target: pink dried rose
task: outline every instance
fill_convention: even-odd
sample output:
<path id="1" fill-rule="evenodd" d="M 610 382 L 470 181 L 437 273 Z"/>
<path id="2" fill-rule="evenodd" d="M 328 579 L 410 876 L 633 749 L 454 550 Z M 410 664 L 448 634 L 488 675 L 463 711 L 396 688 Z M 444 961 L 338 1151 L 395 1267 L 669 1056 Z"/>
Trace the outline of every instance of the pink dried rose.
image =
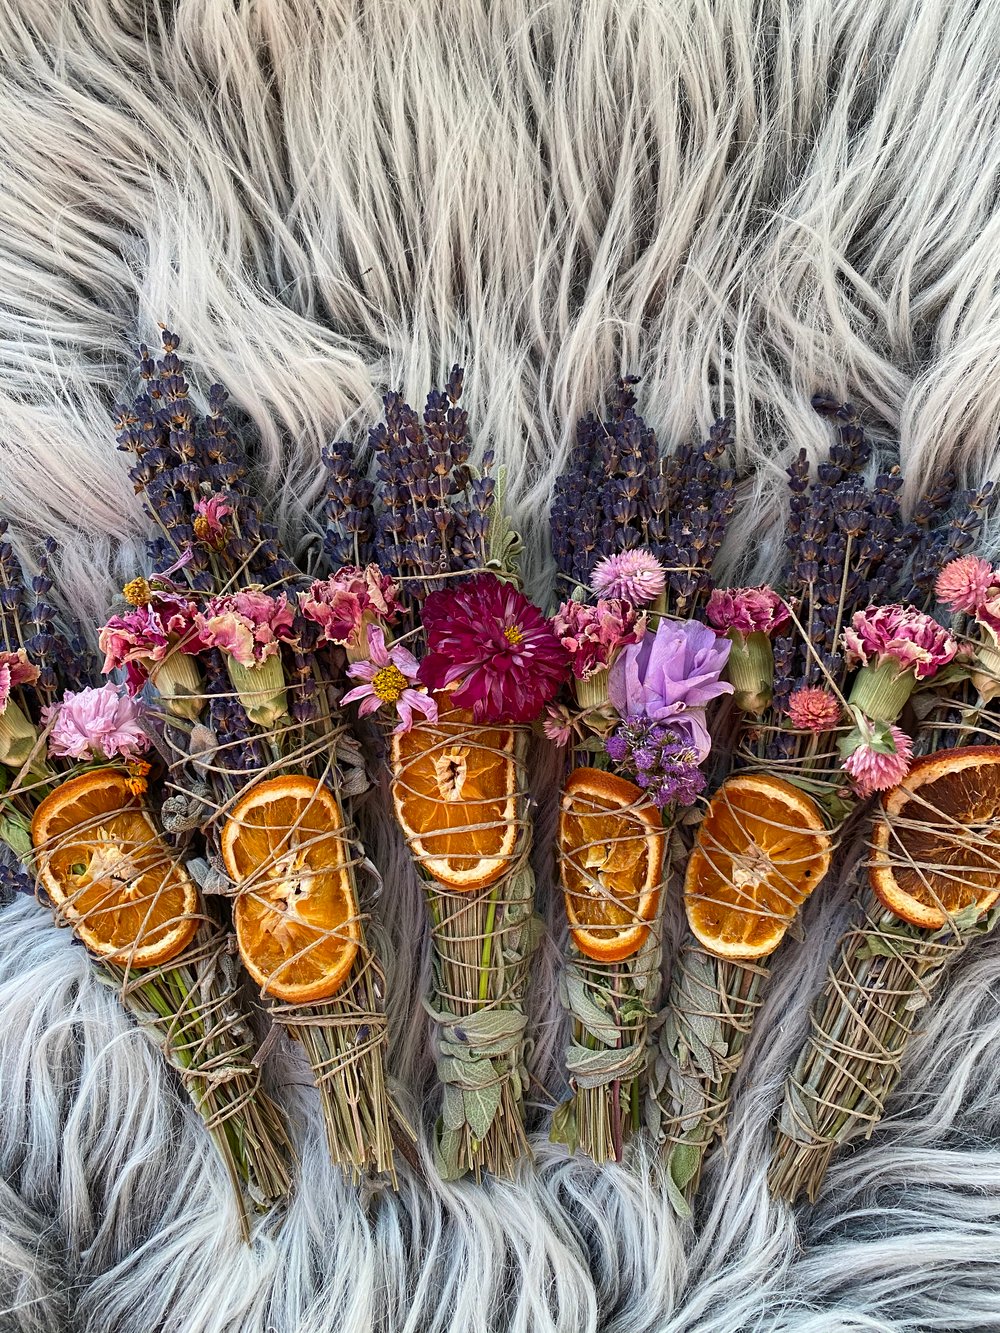
<path id="1" fill-rule="evenodd" d="M 653 601 L 664 592 L 666 584 L 666 572 L 661 562 L 648 551 L 642 548 L 623 551 L 602 559 L 595 565 L 591 573 L 590 589 L 603 597 L 614 599 L 624 599 L 639 608 Z"/>
<path id="2" fill-rule="evenodd" d="M 833 730 L 839 725 L 843 712 L 841 701 L 830 691 L 819 686 L 804 686 L 793 691 L 788 698 L 786 712 L 791 728 L 819 734 Z"/>
<path id="3" fill-rule="evenodd" d="M 219 550 L 224 545 L 227 535 L 222 520 L 232 514 L 232 508 L 224 496 L 217 494 L 196 501 L 194 508 L 195 514 L 192 525 L 196 538 Z"/>
<path id="4" fill-rule="evenodd" d="M 710 625 L 721 634 L 734 631 L 745 636 L 755 633 L 774 634 L 788 622 L 790 613 L 780 596 L 766 584 L 758 587 L 723 589 L 713 591 L 706 606 L 705 615 Z"/>
<path id="5" fill-rule="evenodd" d="M 844 634 L 844 644 L 850 657 L 864 666 L 878 668 L 889 662 L 895 663 L 899 672 L 912 671 L 917 680 L 927 679 L 956 657 L 959 645 L 952 635 L 930 616 L 912 607 L 891 604 L 856 612 Z"/>
<path id="6" fill-rule="evenodd" d="M 6 710 L 12 689 L 24 684 L 34 684 L 39 676 L 39 669 L 31 663 L 24 649 L 20 649 L 15 652 L 0 651 L 0 715 Z"/>
<path id="7" fill-rule="evenodd" d="M 142 725 L 143 710 L 140 703 L 110 681 L 100 687 L 89 687 L 79 691 L 66 691 L 61 701 L 42 710 L 42 725 L 52 725 L 48 741 L 49 754 L 54 757 L 64 757 L 82 760 L 95 759 L 133 758 L 148 749 L 149 741 Z"/>
<path id="8" fill-rule="evenodd" d="M 390 625 L 396 620 L 399 610 L 398 585 L 374 563 L 364 567 L 344 566 L 328 579 L 314 582 L 300 598 L 300 608 L 304 616 L 320 626 L 322 641 L 344 646 L 358 646 L 363 643 L 365 630 L 370 623 Z"/>
<path id="9" fill-rule="evenodd" d="M 345 694 L 341 703 L 360 702 L 359 717 L 377 712 L 385 704 L 395 709 L 400 720 L 394 731 L 398 733 L 407 732 L 412 728 L 415 712 L 421 713 L 425 719 L 432 722 L 437 720 L 438 710 L 436 702 L 418 683 L 418 663 L 411 653 L 400 644 L 387 648 L 384 630 L 378 625 L 369 625 L 367 631 L 369 660 L 354 662 L 348 669 L 348 675 L 363 682 Z"/>
<path id="10" fill-rule="evenodd" d="M 194 657 L 205 647 L 198 626 L 198 609 L 195 602 L 182 596 L 149 590 L 150 602 L 123 616 L 112 616 L 99 633 L 99 646 L 106 656 L 101 670 L 106 674 L 124 666 L 128 689 L 133 695 L 141 690 L 152 669 L 169 655 L 176 652 Z"/>
<path id="11" fill-rule="evenodd" d="M 570 658 L 572 673 L 577 680 L 583 680 L 609 666 L 623 646 L 639 642 L 646 631 L 646 615 L 637 612 L 632 604 L 620 598 L 600 599 L 593 606 L 571 600 L 563 603 L 553 617 L 552 626 Z"/>
<path id="12" fill-rule="evenodd" d="M 844 759 L 842 766 L 851 776 L 858 795 L 864 798 L 896 786 L 904 779 L 909 770 L 912 759 L 912 743 L 909 736 L 897 726 L 878 724 L 857 716 L 858 728 L 849 740 L 857 742 Z"/>
<path id="13" fill-rule="evenodd" d="M 975 556 L 969 555 L 954 559 L 946 564 L 940 572 L 935 583 L 935 596 L 955 612 L 975 613 L 983 603 L 987 601 L 992 591 L 995 598 L 1000 592 L 998 574 L 987 561 Z"/>
<path id="14" fill-rule="evenodd" d="M 248 668 L 258 666 L 280 652 L 280 644 L 291 640 L 294 615 L 285 594 L 274 597 L 255 587 L 227 596 L 212 598 L 196 619 L 196 627 L 206 648 L 217 648 L 241 666 Z"/>

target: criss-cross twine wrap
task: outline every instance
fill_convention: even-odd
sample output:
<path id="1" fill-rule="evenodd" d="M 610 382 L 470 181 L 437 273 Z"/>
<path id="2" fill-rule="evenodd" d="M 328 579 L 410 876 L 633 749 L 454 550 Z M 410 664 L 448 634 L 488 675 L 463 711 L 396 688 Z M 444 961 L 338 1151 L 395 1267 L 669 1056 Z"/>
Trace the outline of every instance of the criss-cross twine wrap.
<path id="1" fill-rule="evenodd" d="M 654 884 L 646 885 L 648 857 L 655 854 L 650 845 L 649 801 L 640 797 L 631 805 L 611 809 L 595 804 L 592 815 L 577 797 L 574 825 L 580 829 L 579 842 L 560 846 L 560 866 L 568 917 L 588 927 L 597 939 L 611 947 L 622 940 L 632 944 L 627 956 L 616 961 L 594 960 L 581 951 L 570 931 L 559 986 L 560 1001 L 573 1020 L 564 1062 L 573 1096 L 554 1113 L 552 1137 L 575 1151 L 578 1146 L 597 1162 L 621 1159 L 625 1137 L 639 1124 L 641 1085 L 648 1061 L 650 1028 L 659 999 L 662 953 L 663 877 L 660 871 Z M 670 830 L 662 830 L 664 864 Z M 591 821 L 599 825 L 591 838 L 586 827 Z"/>
<path id="2" fill-rule="evenodd" d="M 668 1164 L 667 1187 L 674 1208 L 681 1216 L 689 1216 L 691 1199 L 697 1191 L 706 1154 L 717 1140 L 724 1141 L 733 1079 L 739 1070 L 770 975 L 770 956 L 793 923 L 806 894 L 823 881 L 820 873 L 806 889 L 801 875 L 814 861 L 819 869 L 827 865 L 834 839 L 831 832 L 804 829 L 784 817 L 753 810 L 753 829 L 742 811 L 728 799 L 724 785 L 713 799 L 725 801 L 728 818 L 748 852 L 737 854 L 704 823 L 699 834 L 699 850 L 724 891 L 712 895 L 699 886 L 697 899 L 690 902 L 703 924 L 718 932 L 720 952 L 712 951 L 688 933 L 672 970 L 668 1002 L 658 1036 L 658 1048 L 652 1067 L 646 1120 L 655 1137 L 662 1143 Z M 805 842 L 805 850 L 797 857 L 778 866 L 757 843 L 759 827 L 771 828 L 778 839 L 790 834 Z M 739 958 L 761 939 L 770 947 L 757 958 Z M 734 958 L 720 953 L 724 946 L 732 947 Z M 759 891 L 766 878 L 766 896 Z"/>
<path id="3" fill-rule="evenodd" d="M 528 729 L 506 725 L 479 726 L 453 711 L 419 726 L 419 751 L 393 765 L 393 802 L 401 815 L 408 846 L 424 878 L 433 947 L 433 994 L 424 1003 L 437 1028 L 437 1073 L 442 1086 L 441 1120 L 436 1140 L 438 1168 L 450 1180 L 468 1172 L 509 1175 L 518 1158 L 531 1154 L 524 1128 L 524 1095 L 527 1089 L 524 999 L 530 959 L 542 932 L 534 907 L 534 878 L 529 862 L 531 835 L 524 759 Z M 488 881 L 464 890 L 442 882 L 441 875 L 481 877 Z"/>
<path id="4" fill-rule="evenodd" d="M 980 822 L 962 822 L 932 807 L 916 791 L 910 799 L 929 816 L 897 816 L 890 825 L 888 849 L 871 849 L 874 864 L 914 876 L 947 920 L 942 929 L 922 929 L 899 920 L 867 886 L 858 889 L 852 906 L 856 920 L 841 939 L 835 963 L 829 967 L 825 988 L 812 1008 L 809 1036 L 786 1083 L 776 1134 L 770 1181 L 773 1194 L 792 1202 L 802 1194 L 814 1200 L 836 1148 L 854 1138 L 869 1137 L 881 1118 L 918 1019 L 946 975 L 947 969 L 973 938 L 994 928 L 998 912 L 982 912 L 980 895 L 1000 878 L 1000 820 L 991 815 Z M 944 884 L 967 900 L 967 905 L 950 911 L 935 886 Z M 909 849 L 936 846 L 934 857 L 921 856 Z"/>
<path id="5" fill-rule="evenodd" d="M 228 880 L 213 849 L 207 877 L 216 891 L 255 907 L 264 951 L 248 953 L 245 961 L 256 978 L 272 1019 L 302 1042 L 318 1090 L 331 1158 L 356 1182 L 365 1171 L 386 1172 L 395 1185 L 394 1142 L 406 1152 L 412 1132 L 391 1096 L 384 1067 L 388 1040 L 384 972 L 368 941 L 369 914 L 359 905 L 358 872 L 371 866 L 344 812 L 344 798 L 366 787 L 360 752 L 328 711 L 302 722 L 285 713 L 269 730 L 253 734 L 252 762 L 247 762 L 246 738 L 226 740 L 200 725 L 189 734 L 168 724 L 163 737 L 170 749 L 173 787 L 172 819 L 210 824 L 216 841 L 229 821 L 252 835 L 266 829 L 267 850 L 238 885 Z M 320 798 L 303 800 L 288 827 L 271 827 L 252 811 L 244 820 L 232 813 L 237 800 L 257 785 L 275 777 L 306 777 L 332 794 L 340 817 L 334 823 Z M 338 969 L 347 964 L 335 993 L 319 1001 L 290 1002 L 284 995 L 289 985 L 323 980 L 324 969 Z M 330 903 L 342 908 L 332 921 L 319 918 Z M 285 687 L 295 700 L 296 686 Z"/>

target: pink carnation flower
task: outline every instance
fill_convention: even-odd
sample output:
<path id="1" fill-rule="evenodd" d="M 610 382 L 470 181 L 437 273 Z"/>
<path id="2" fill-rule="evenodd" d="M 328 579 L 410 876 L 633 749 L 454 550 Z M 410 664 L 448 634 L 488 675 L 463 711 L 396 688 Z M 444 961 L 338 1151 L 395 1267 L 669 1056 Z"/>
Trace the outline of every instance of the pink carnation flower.
<path id="1" fill-rule="evenodd" d="M 205 647 L 218 649 L 246 668 L 257 666 L 279 653 L 281 641 L 290 641 L 293 622 L 293 612 L 284 593 L 275 598 L 258 588 L 251 588 L 232 595 L 211 599 L 196 619 L 197 628 Z"/>
<path id="2" fill-rule="evenodd" d="M 991 590 L 996 594 L 997 574 L 989 563 L 979 557 L 969 555 L 952 560 L 942 568 L 935 583 L 935 593 L 937 598 L 956 612 L 973 613 L 986 601 Z"/>
<path id="3" fill-rule="evenodd" d="M 817 686 L 805 686 L 797 689 L 789 696 L 786 711 L 790 725 L 797 730 L 819 733 L 827 732 L 836 728 L 840 722 L 843 710 L 841 703 L 832 692 Z"/>
<path id="4" fill-rule="evenodd" d="M 895 725 L 887 727 L 886 744 L 890 737 L 895 749 L 887 754 L 881 747 L 867 743 L 860 744 L 844 761 L 842 766 L 851 776 L 858 794 L 863 798 L 896 786 L 904 779 L 909 770 L 912 757 L 912 743 L 908 735 Z"/>
<path id="5" fill-rule="evenodd" d="M 640 548 L 621 552 L 602 559 L 595 565 L 591 573 L 590 588 L 600 596 L 615 599 L 622 598 L 636 606 L 643 606 L 653 601 L 664 591 L 666 584 L 666 573 L 661 563 L 647 550 Z"/>
<path id="6" fill-rule="evenodd" d="M 594 606 L 571 600 L 563 603 L 553 618 L 552 626 L 569 656 L 574 677 L 580 681 L 610 665 L 619 649 L 625 645 L 639 642 L 646 630 L 646 616 L 638 613 L 632 604 L 621 599 L 599 599 Z"/>
<path id="7" fill-rule="evenodd" d="M 234 512 L 223 495 L 214 494 L 196 502 L 194 507 L 195 515 L 192 526 L 196 537 L 217 549 L 223 545 L 226 539 L 226 530 L 221 521 Z"/>
<path id="8" fill-rule="evenodd" d="M 744 635 L 761 632 L 770 636 L 787 623 L 790 614 L 782 599 L 767 584 L 757 587 L 713 590 L 706 607 L 705 616 L 709 623 L 722 635 L 732 630 Z"/>
<path id="9" fill-rule="evenodd" d="M 15 652 L 0 651 L 0 715 L 6 710 L 11 690 L 23 684 L 34 684 L 40 675 L 39 669 L 30 662 L 25 651 L 20 649 Z"/>
<path id="10" fill-rule="evenodd" d="M 438 720 L 437 703 L 417 685 L 419 665 L 412 654 L 400 644 L 387 649 L 384 630 L 378 625 L 369 625 L 367 631 L 370 660 L 357 662 L 348 667 L 348 676 L 364 683 L 345 693 L 341 703 L 360 701 L 359 717 L 377 712 L 385 703 L 396 708 L 400 721 L 394 730 L 398 733 L 409 731 L 413 724 L 413 713 L 418 712 L 431 722 Z"/>
<path id="11" fill-rule="evenodd" d="M 891 604 L 856 612 L 844 634 L 844 644 L 850 656 L 865 666 L 878 667 L 889 661 L 895 662 L 900 672 L 912 670 L 917 679 L 926 679 L 956 657 L 958 645 L 954 637 L 930 616 L 911 607 Z"/>
<path id="12" fill-rule="evenodd" d="M 123 666 L 126 671 L 126 683 L 130 693 L 135 694 L 143 687 L 151 668 L 175 651 L 194 657 L 205 647 L 198 626 L 197 604 L 186 598 L 168 593 L 154 592 L 150 603 L 123 616 L 112 616 L 99 633 L 99 647 L 106 654 L 102 670 L 106 674 Z"/>
<path id="13" fill-rule="evenodd" d="M 118 757 L 133 758 L 148 749 L 149 741 L 141 725 L 142 709 L 138 701 L 121 692 L 115 684 L 108 682 L 99 688 L 89 687 L 77 692 L 66 691 L 61 702 L 42 709 L 42 724 L 53 723 L 48 742 L 50 756 L 80 759 L 113 759 Z"/>
<path id="14" fill-rule="evenodd" d="M 375 620 L 387 625 L 395 622 L 399 609 L 397 584 L 373 563 L 363 569 L 353 566 L 344 566 L 327 580 L 314 582 L 300 598 L 300 607 L 304 615 L 320 627 L 323 641 L 345 646 L 358 646 L 366 620 Z"/>

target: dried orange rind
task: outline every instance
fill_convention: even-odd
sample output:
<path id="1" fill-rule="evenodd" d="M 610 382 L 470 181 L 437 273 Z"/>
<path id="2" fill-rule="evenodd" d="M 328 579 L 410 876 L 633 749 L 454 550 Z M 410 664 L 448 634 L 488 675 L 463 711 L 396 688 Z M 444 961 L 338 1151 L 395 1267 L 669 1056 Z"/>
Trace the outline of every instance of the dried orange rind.
<path id="1" fill-rule="evenodd" d="M 617 776 L 595 768 L 581 767 L 569 776 L 562 794 L 559 825 L 560 869 L 572 941 L 585 956 L 601 962 L 618 962 L 634 954 L 643 944 L 658 913 L 666 843 L 660 813 L 637 785 Z"/>

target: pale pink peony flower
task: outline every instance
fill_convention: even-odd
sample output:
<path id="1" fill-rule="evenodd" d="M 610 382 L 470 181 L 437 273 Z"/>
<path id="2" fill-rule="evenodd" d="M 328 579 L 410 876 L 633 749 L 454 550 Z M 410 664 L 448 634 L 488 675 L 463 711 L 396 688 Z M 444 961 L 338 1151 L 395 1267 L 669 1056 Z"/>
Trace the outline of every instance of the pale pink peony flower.
<path id="1" fill-rule="evenodd" d="M 749 588 L 717 589 L 712 592 L 705 610 L 705 618 L 720 634 L 736 631 L 744 635 L 759 632 L 771 635 L 788 623 L 790 613 L 779 595 L 767 585 Z"/>
<path id="2" fill-rule="evenodd" d="M 196 618 L 196 626 L 205 647 L 218 649 L 244 667 L 257 666 L 279 653 L 281 641 L 290 641 L 293 622 L 293 612 L 284 593 L 274 598 L 259 588 L 251 588 L 232 595 L 212 598 Z"/>
<path id="3" fill-rule="evenodd" d="M 851 776 L 858 794 L 863 798 L 896 786 L 904 779 L 909 770 L 912 757 L 912 743 L 909 736 L 895 725 L 886 728 L 894 747 L 893 752 L 887 753 L 881 748 L 865 743 L 860 744 L 843 762 L 842 766 Z"/>
<path id="4" fill-rule="evenodd" d="M 849 655 L 865 666 L 878 667 L 889 661 L 896 662 L 900 673 L 911 669 L 918 680 L 934 675 L 939 669 L 954 659 L 958 651 L 958 644 L 952 635 L 930 616 L 912 607 L 891 604 L 856 612 L 844 634 L 844 644 Z"/>
<path id="5" fill-rule="evenodd" d="M 636 606 L 643 606 L 653 601 L 664 591 L 666 584 L 666 573 L 661 563 L 647 550 L 639 548 L 624 551 L 602 559 L 594 567 L 591 573 L 590 588 L 600 596 L 624 599 Z"/>
<path id="6" fill-rule="evenodd" d="M 832 692 L 817 686 L 805 686 L 793 691 L 789 697 L 786 711 L 790 725 L 797 730 L 819 733 L 827 732 L 836 728 L 840 722 L 843 710 L 841 703 Z"/>
<path id="7" fill-rule="evenodd" d="M 15 652 L 0 651 L 0 715 L 6 710 L 12 689 L 23 684 L 33 684 L 39 677 L 39 669 L 29 661 L 25 650 L 20 649 Z"/>
<path id="8" fill-rule="evenodd" d="M 956 612 L 974 613 L 987 598 L 991 589 L 996 593 L 997 573 L 989 563 L 979 557 L 969 555 L 957 558 L 945 565 L 939 574 L 935 583 L 935 594 L 938 599 Z"/>
<path id="9" fill-rule="evenodd" d="M 438 714 L 437 704 L 428 693 L 417 685 L 419 664 L 410 652 L 401 645 L 387 648 L 384 630 L 378 625 L 369 625 L 367 631 L 370 660 L 354 662 L 348 669 L 348 676 L 364 682 L 343 695 L 342 704 L 360 701 L 359 717 L 377 712 L 385 704 L 395 707 L 401 722 L 394 729 L 396 733 L 408 732 L 412 728 L 414 712 L 419 712 L 430 722 L 436 721 Z"/>
<path id="10" fill-rule="evenodd" d="M 640 641 L 646 631 L 646 616 L 636 611 L 633 605 L 625 600 L 600 598 L 594 606 L 571 600 L 561 604 L 552 621 L 552 627 L 569 655 L 573 677 L 583 680 L 611 664 L 620 648 Z"/>
<path id="11" fill-rule="evenodd" d="M 557 746 L 562 748 L 569 744 L 574 734 L 574 729 L 571 715 L 564 705 L 549 704 L 543 721 L 543 731 L 547 738 Z"/>
<path id="12" fill-rule="evenodd" d="M 398 585 L 375 564 L 370 564 L 363 569 L 353 566 L 344 566 L 328 579 L 314 582 L 300 598 L 300 608 L 303 614 L 320 627 L 323 641 L 344 646 L 357 646 L 362 640 L 362 632 L 373 620 L 389 625 L 398 617 Z"/>
<path id="13" fill-rule="evenodd" d="M 76 692 L 66 691 L 60 703 L 42 709 L 42 721 L 45 726 L 54 721 L 47 743 L 50 756 L 80 759 L 112 759 L 118 757 L 133 758 L 147 749 L 150 744 L 141 724 L 143 713 L 141 704 L 110 682 L 100 687 L 89 687 Z"/>
<path id="14" fill-rule="evenodd" d="M 193 522 L 193 530 L 197 538 L 218 549 L 226 542 L 226 530 L 221 521 L 233 512 L 232 508 L 220 493 L 196 501 L 194 508 L 195 514 Z"/>

